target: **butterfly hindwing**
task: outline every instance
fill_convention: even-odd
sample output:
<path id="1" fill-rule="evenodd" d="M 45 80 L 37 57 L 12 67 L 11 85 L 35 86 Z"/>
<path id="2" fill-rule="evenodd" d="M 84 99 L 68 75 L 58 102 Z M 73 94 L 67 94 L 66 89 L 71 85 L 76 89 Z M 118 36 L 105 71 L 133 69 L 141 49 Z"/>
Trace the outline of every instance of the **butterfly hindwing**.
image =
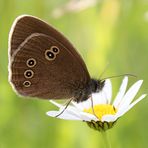
<path id="1" fill-rule="evenodd" d="M 30 96 L 42 98 L 47 99 L 57 99 L 68 98 L 73 97 L 74 92 L 85 87 L 90 80 L 90 78 L 88 74 L 72 52 L 71 52 L 62 44 L 56 40 L 56 37 L 52 37 L 41 33 L 34 33 L 29 35 L 25 40 L 18 45 L 16 51 L 12 52 L 10 64 L 10 76 L 9 78 L 13 86 L 18 93 L 24 96 Z"/>

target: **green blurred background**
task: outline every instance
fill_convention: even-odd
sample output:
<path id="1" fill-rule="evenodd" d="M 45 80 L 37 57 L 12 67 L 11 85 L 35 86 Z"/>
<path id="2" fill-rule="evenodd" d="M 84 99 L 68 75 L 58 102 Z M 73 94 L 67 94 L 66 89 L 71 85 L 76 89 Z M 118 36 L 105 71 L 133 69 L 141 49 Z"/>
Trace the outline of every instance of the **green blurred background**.
<path id="1" fill-rule="evenodd" d="M 67 38 L 72 42 L 79 51 L 84 59 L 92 76 L 98 78 L 108 62 L 110 63 L 108 68 L 103 77 L 127 73 L 131 73 L 137 75 L 139 79 L 144 79 L 144 83 L 140 92 L 141 93 L 147 93 L 148 79 L 148 0 L 99 0 L 91 7 L 85 8 L 81 10 L 77 9 L 72 9 L 75 5 L 74 3 L 71 8 L 63 6 L 70 2 L 67 0 L 61 0 L 57 1 L 53 0 L 0 0 L 0 148 L 82 148 L 103 148 L 103 144 L 101 134 L 89 128 L 85 123 L 77 121 L 67 121 L 51 118 L 45 115 L 46 111 L 56 108 L 47 101 L 27 99 L 21 98 L 16 95 L 8 82 L 8 72 L 7 68 L 8 62 L 8 36 L 12 23 L 17 16 L 23 14 L 28 14 L 36 16 L 50 23 L 60 31 L 64 33 Z M 115 127 L 108 131 L 108 134 L 113 148 L 147 148 L 148 144 L 147 140 L 148 136 L 148 100 L 146 98 L 119 120 Z M 122 78 L 118 78 L 113 80 L 115 84 L 114 90 L 117 91 Z M 138 80 L 136 79 L 130 78 L 132 82 Z M 83 4 L 80 8 L 84 8 Z M 88 2 L 84 2 L 85 5 Z"/>

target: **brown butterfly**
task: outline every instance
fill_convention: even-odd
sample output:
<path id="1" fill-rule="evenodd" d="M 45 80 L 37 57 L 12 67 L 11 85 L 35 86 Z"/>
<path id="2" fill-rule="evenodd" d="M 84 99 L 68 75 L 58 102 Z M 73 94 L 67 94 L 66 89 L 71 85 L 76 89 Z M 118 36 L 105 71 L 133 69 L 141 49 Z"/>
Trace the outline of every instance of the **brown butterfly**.
<path id="1" fill-rule="evenodd" d="M 17 17 L 13 24 L 9 36 L 9 80 L 11 84 L 18 94 L 25 96 L 36 97 L 44 99 L 66 99 L 73 98 L 74 101 L 79 102 L 83 101 L 88 99 L 90 95 L 94 92 L 99 92 L 103 88 L 104 84 L 104 80 L 99 80 L 91 79 L 89 73 L 85 64 L 83 60 L 77 51 L 69 41 L 59 32 L 51 26 L 45 22 L 35 17 L 26 15 Z"/>

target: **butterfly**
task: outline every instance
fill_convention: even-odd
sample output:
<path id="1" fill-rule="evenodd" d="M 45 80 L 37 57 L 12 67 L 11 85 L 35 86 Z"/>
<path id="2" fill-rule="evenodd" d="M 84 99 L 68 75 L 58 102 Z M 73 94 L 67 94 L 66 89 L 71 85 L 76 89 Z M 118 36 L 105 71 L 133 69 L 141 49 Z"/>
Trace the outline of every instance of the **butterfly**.
<path id="1" fill-rule="evenodd" d="M 80 102 L 87 100 L 91 95 L 93 93 L 101 91 L 104 85 L 105 80 L 98 80 L 91 78 L 85 63 L 80 55 L 76 49 L 64 35 L 47 23 L 36 17 L 27 15 L 21 15 L 15 19 L 10 31 L 9 36 L 9 47 L 8 51 L 9 59 L 9 80 L 12 86 L 17 93 L 23 96 L 35 97 L 43 99 L 66 99 L 73 98 L 73 101 Z"/>

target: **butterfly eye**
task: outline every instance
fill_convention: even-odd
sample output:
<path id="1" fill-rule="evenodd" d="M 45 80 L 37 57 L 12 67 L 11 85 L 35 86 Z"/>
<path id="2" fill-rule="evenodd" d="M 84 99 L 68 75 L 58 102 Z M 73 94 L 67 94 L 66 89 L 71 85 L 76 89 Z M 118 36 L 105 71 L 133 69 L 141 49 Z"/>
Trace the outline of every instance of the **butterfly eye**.
<path id="1" fill-rule="evenodd" d="M 28 59 L 26 64 L 27 64 L 28 67 L 34 67 L 36 64 L 36 60 L 33 58 L 29 58 L 31 59 Z"/>
<path id="2" fill-rule="evenodd" d="M 24 81 L 23 85 L 26 87 L 30 87 L 31 86 L 31 82 L 29 81 Z"/>
<path id="3" fill-rule="evenodd" d="M 58 54 L 60 51 L 58 47 L 56 46 L 52 46 L 51 49 L 55 54 Z"/>
<path id="4" fill-rule="evenodd" d="M 35 73 L 31 70 L 26 70 L 24 73 L 25 78 L 32 78 L 34 74 Z"/>
<path id="5" fill-rule="evenodd" d="M 45 58 L 50 61 L 55 59 L 56 55 L 51 51 L 50 50 L 46 50 L 45 53 Z"/>

